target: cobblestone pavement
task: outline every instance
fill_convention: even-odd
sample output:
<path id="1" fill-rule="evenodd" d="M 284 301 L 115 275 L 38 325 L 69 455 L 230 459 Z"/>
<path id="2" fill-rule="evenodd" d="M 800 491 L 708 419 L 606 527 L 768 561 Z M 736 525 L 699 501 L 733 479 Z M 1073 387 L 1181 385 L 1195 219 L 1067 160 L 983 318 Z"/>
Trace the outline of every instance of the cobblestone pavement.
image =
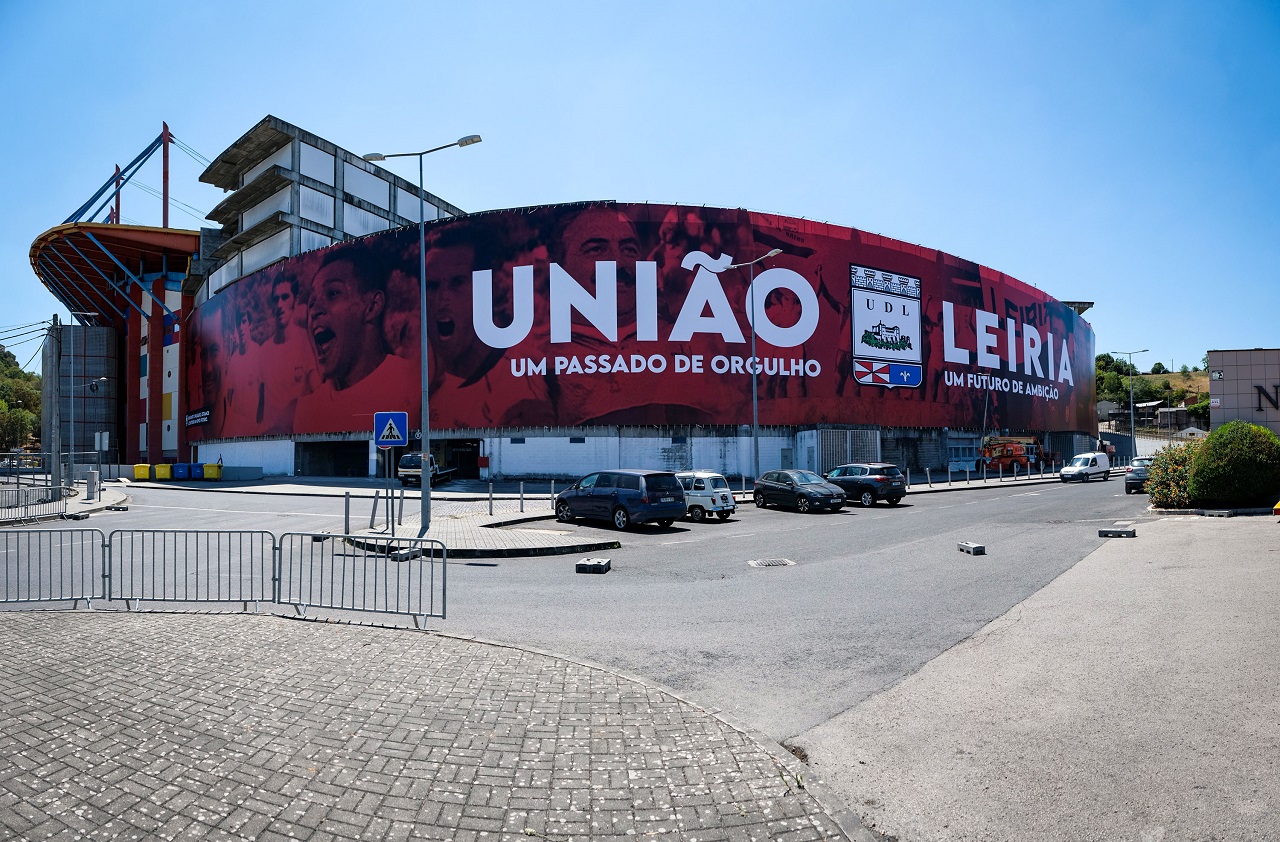
<path id="1" fill-rule="evenodd" d="M 818 801 L 801 763 L 717 717 L 645 682 L 540 653 L 420 632 L 246 615 L 5 612 L 0 624 L 0 839 L 19 839 L 492 840 L 796 840 L 845 839 L 840 827 Z"/>

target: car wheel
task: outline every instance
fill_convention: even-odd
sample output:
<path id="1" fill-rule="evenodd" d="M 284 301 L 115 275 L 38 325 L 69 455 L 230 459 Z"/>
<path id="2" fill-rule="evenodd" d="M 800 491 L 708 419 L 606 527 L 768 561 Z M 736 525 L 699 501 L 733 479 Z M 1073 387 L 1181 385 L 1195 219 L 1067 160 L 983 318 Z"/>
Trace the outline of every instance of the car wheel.
<path id="1" fill-rule="evenodd" d="M 702 507 L 694 506 L 689 509 L 688 515 L 691 520 L 695 522 L 700 522 L 704 520 L 706 515 L 705 511 Z"/>
<path id="2" fill-rule="evenodd" d="M 1091 475 L 1086 472 L 1082 474 L 1082 482 L 1087 483 L 1091 481 Z"/>
<path id="3" fill-rule="evenodd" d="M 757 490 L 754 494 L 754 504 L 759 508 L 765 508 L 767 504 L 763 493 Z"/>
<path id="4" fill-rule="evenodd" d="M 656 521 L 657 525 L 661 527 L 670 527 L 674 523 L 674 519 L 661 519 Z"/>
<path id="5" fill-rule="evenodd" d="M 718 518 L 723 521 L 728 520 L 731 514 L 730 512 L 726 511 L 721 511 L 717 513 Z"/>
<path id="6" fill-rule="evenodd" d="M 868 490 L 865 490 L 861 492 L 859 499 L 860 505 L 865 508 L 869 508 L 873 506 L 875 502 L 875 497 L 874 493 Z"/>
<path id="7" fill-rule="evenodd" d="M 1109 470 L 1102 472 L 1102 477 L 1103 481 L 1109 481 L 1110 477 L 1110 471 Z"/>
<path id="8" fill-rule="evenodd" d="M 571 508 L 566 502 L 560 502 L 556 508 L 556 516 L 558 521 L 565 523 L 573 522 L 574 518 Z"/>
<path id="9" fill-rule="evenodd" d="M 803 514 L 809 513 L 811 509 L 810 502 L 808 498 L 802 495 L 797 497 L 795 505 L 798 511 Z"/>
<path id="10" fill-rule="evenodd" d="M 612 522 L 616 529 L 621 530 L 626 530 L 630 525 L 630 517 L 625 508 L 619 507 L 612 512 Z"/>
<path id="11" fill-rule="evenodd" d="M 1130 494 L 1134 493 L 1134 489 L 1130 486 L 1126 486 L 1125 488 L 1125 492 L 1126 494 Z"/>
<path id="12" fill-rule="evenodd" d="M 896 506 L 900 503 L 902 498 L 898 497 L 893 497 L 888 499 L 887 501 L 890 506 Z"/>

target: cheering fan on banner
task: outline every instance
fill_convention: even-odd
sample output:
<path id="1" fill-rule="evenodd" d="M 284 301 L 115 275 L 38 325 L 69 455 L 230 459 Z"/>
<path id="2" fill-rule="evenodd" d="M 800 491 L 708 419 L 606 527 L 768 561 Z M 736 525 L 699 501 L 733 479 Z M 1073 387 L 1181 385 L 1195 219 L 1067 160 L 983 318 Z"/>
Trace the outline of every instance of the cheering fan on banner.
<path id="1" fill-rule="evenodd" d="M 316 367 L 322 382 L 310 393 L 299 398 L 293 427 L 298 432 L 326 432 L 368 429 L 373 408 L 409 410 L 417 397 L 418 371 L 410 361 L 391 354 L 383 329 L 386 306 L 386 266 L 375 253 L 348 248 L 330 250 L 312 279 L 308 323 Z"/>

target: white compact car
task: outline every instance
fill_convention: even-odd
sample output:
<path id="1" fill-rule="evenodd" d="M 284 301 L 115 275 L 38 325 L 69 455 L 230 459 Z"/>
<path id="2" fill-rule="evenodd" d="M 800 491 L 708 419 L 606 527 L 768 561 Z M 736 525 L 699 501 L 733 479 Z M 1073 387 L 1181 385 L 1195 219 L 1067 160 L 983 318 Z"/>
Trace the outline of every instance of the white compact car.
<path id="1" fill-rule="evenodd" d="M 1088 482 L 1094 479 L 1108 480 L 1110 475 L 1110 467 L 1108 455 L 1102 452 L 1088 452 L 1077 455 L 1060 470 L 1060 478 L 1062 482 L 1077 481 Z"/>
<path id="2" fill-rule="evenodd" d="M 722 475 L 707 471 L 693 471 L 689 472 L 678 472 L 676 476 L 685 491 L 688 518 L 699 523 L 713 513 L 722 520 L 727 520 L 736 510 L 736 502 L 728 482 Z"/>

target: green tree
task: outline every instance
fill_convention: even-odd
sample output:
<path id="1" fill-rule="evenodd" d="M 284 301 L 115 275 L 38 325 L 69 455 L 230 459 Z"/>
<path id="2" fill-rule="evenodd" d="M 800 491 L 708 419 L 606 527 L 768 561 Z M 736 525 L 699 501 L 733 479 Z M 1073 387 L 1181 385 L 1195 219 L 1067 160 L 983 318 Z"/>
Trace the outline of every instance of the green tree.
<path id="1" fill-rule="evenodd" d="M 1164 366 L 1162 362 L 1157 361 L 1152 367 L 1150 373 L 1156 375 L 1167 373 L 1168 369 Z"/>
<path id="2" fill-rule="evenodd" d="M 1184 378 L 1188 378 L 1192 370 L 1185 364 L 1180 367 L 1180 372 Z"/>

